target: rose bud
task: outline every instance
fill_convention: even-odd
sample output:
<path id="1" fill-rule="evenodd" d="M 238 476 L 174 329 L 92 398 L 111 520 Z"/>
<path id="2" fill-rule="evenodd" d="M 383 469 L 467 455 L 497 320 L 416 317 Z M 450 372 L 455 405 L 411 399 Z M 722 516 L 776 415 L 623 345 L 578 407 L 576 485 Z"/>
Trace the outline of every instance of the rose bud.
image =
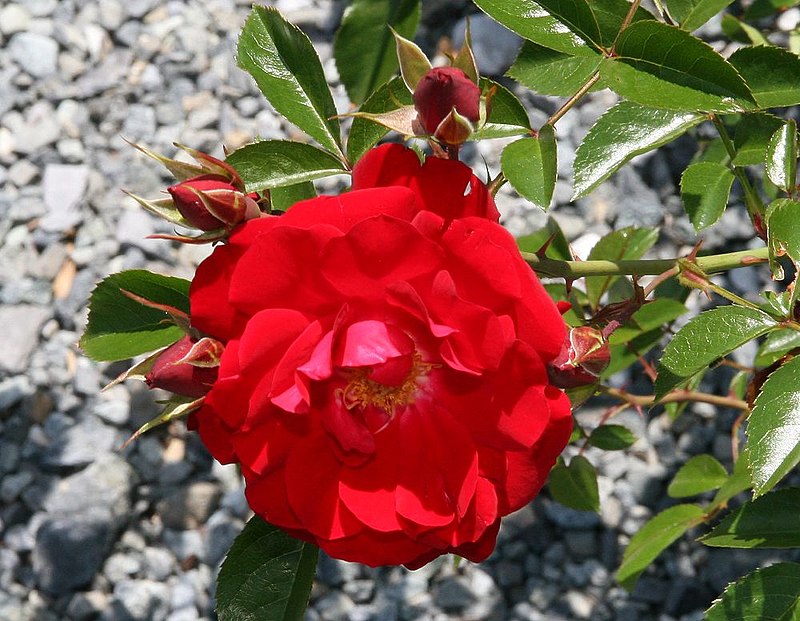
<path id="1" fill-rule="evenodd" d="M 204 231 L 208 231 L 224 228 L 229 228 L 246 220 L 260 216 L 260 211 L 253 197 L 244 194 L 223 177 L 216 175 L 201 175 L 171 186 L 167 190 L 172 197 L 175 207 L 191 225 Z"/>
<path id="2" fill-rule="evenodd" d="M 413 101 L 418 114 L 418 120 L 426 132 L 439 137 L 437 131 L 449 116 L 448 128 L 459 116 L 472 124 L 477 123 L 480 117 L 480 104 L 481 90 L 466 74 L 463 70 L 453 67 L 437 67 L 430 70 L 420 79 L 413 94 Z M 452 128 L 446 134 L 453 134 Z M 454 132 L 459 136 L 463 132 Z"/>
<path id="3" fill-rule="evenodd" d="M 218 372 L 217 365 L 221 350 L 221 344 L 211 339 L 192 340 L 189 336 L 185 336 L 162 352 L 155 361 L 151 369 L 145 376 L 145 381 L 150 388 L 160 388 L 178 395 L 196 398 L 205 395 L 216 380 Z"/>
<path id="4" fill-rule="evenodd" d="M 608 366 L 610 359 L 610 351 L 609 346 L 601 331 L 589 326 L 581 326 L 570 329 L 559 354 L 548 366 L 548 374 L 553 384 L 563 388 L 571 388 L 595 383 L 602 372 Z"/>

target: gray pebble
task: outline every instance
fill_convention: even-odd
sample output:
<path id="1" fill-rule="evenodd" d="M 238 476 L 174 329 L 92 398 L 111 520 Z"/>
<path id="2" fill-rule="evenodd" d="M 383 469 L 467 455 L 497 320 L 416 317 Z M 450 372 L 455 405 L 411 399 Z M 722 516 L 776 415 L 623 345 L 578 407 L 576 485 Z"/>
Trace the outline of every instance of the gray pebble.
<path id="1" fill-rule="evenodd" d="M 81 201 L 86 191 L 89 172 L 88 167 L 80 165 L 49 164 L 45 169 L 42 184 L 44 200 L 49 212 L 40 222 L 40 227 L 47 232 L 64 232 L 80 223 L 83 217 L 80 207 Z"/>
<path id="2" fill-rule="evenodd" d="M 109 612 L 113 613 L 113 617 L 109 615 L 102 617 L 122 621 L 165 621 L 169 612 L 169 587 L 163 583 L 147 580 L 124 580 L 115 585 Z"/>
<path id="3" fill-rule="evenodd" d="M 28 305 L 0 306 L 0 325 L 12 328 L 5 331 L 3 354 L 0 358 L 0 371 L 6 371 L 13 374 L 25 372 L 28 361 L 38 344 L 40 331 L 45 322 L 50 318 L 51 312 L 47 309 Z"/>
<path id="4" fill-rule="evenodd" d="M 8 46 L 8 51 L 11 57 L 22 69 L 35 78 L 43 78 L 55 73 L 57 68 L 58 48 L 58 43 L 50 37 L 32 32 L 18 32 L 12 36 Z"/>
<path id="5" fill-rule="evenodd" d="M 85 586 L 99 569 L 106 551 L 111 542 L 112 528 L 108 520 L 84 513 L 83 515 L 49 518 L 38 530 L 32 556 L 33 568 L 40 587 L 55 596 L 64 595 L 79 587 Z"/>

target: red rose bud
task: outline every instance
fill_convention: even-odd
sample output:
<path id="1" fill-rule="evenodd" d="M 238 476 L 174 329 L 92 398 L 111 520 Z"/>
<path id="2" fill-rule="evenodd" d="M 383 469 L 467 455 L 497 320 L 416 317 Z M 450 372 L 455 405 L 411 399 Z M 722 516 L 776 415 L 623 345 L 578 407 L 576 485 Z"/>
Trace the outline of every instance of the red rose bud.
<path id="1" fill-rule="evenodd" d="M 219 342 L 206 338 L 194 342 L 188 335 L 162 351 L 155 361 L 151 369 L 145 376 L 145 380 L 150 388 L 160 388 L 178 395 L 196 398 L 205 395 L 216 380 L 218 372 L 217 366 L 222 347 Z"/>
<path id="2" fill-rule="evenodd" d="M 166 189 L 172 197 L 175 207 L 192 226 L 204 231 L 209 231 L 223 228 L 229 228 L 246 220 L 260 216 L 260 210 L 253 198 L 242 193 L 223 177 L 215 175 L 203 175 L 176 184 Z"/>
<path id="3" fill-rule="evenodd" d="M 436 134 L 441 124 L 450 116 L 453 111 L 471 123 L 477 123 L 480 117 L 480 89 L 466 74 L 463 70 L 453 67 L 438 67 L 430 70 L 421 78 L 413 94 L 414 105 L 418 113 L 418 118 L 424 130 L 430 134 Z"/>
<path id="4" fill-rule="evenodd" d="M 570 329 L 559 354 L 548 366 L 548 373 L 551 380 L 554 384 L 562 388 L 571 388 L 591 384 L 597 381 L 600 374 L 608 366 L 610 359 L 610 351 L 608 343 L 600 331 L 589 326 L 581 326 Z"/>

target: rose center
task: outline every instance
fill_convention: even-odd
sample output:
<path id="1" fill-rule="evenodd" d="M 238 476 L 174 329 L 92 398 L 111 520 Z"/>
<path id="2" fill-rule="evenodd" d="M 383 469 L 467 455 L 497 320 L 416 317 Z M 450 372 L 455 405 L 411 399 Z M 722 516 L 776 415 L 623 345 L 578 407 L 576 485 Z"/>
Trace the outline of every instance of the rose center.
<path id="1" fill-rule="evenodd" d="M 421 380 L 437 365 L 422 361 L 421 353 L 414 352 L 410 369 L 404 379 L 396 384 L 386 384 L 372 379 L 373 368 L 363 368 L 354 370 L 350 381 L 343 390 L 342 395 L 343 404 L 348 410 L 371 406 L 381 409 L 392 417 L 398 407 L 403 407 L 415 402 Z"/>

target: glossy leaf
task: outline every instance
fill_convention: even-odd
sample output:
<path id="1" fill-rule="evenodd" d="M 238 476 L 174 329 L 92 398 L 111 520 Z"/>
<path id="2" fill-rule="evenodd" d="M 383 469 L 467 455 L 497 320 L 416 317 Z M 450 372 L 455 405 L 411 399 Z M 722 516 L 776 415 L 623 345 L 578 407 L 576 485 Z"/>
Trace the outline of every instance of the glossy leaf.
<path id="1" fill-rule="evenodd" d="M 754 0 L 746 9 L 744 15 L 745 19 L 750 20 L 758 20 L 762 18 L 772 16 L 794 6 L 800 5 L 800 0 Z"/>
<path id="2" fill-rule="evenodd" d="M 797 178 L 798 142 L 796 121 L 792 119 L 783 124 L 773 135 L 770 139 L 766 151 L 766 172 L 770 180 L 777 186 L 785 191 L 793 190 L 796 184 Z"/>
<path id="3" fill-rule="evenodd" d="M 185 313 L 189 313 L 189 281 L 153 273 L 143 270 L 130 270 L 108 276 L 99 283 L 90 297 L 88 323 L 79 343 L 85 354 L 95 360 L 106 361 L 124 360 L 172 344 L 184 336 L 183 330 L 176 325 L 166 311 L 145 306 L 122 292 L 127 291 L 155 303 L 173 307 Z"/>
<path id="4" fill-rule="evenodd" d="M 658 366 L 658 374 L 655 384 L 656 399 L 660 398 L 698 373 L 709 368 L 715 361 L 725 356 L 749 341 L 764 335 L 777 326 L 777 321 L 762 311 L 744 307 L 730 305 L 718 307 L 702 313 L 691 320 L 677 332 L 666 348 Z"/>
<path id="5" fill-rule="evenodd" d="M 786 107 L 800 104 L 800 57 L 784 49 L 772 46 L 760 45 L 751 47 L 740 48 L 730 56 L 729 61 L 745 80 L 760 108 Z"/>
<path id="6" fill-rule="evenodd" d="M 667 491 L 668 495 L 674 498 L 682 498 L 696 495 L 719 488 L 728 479 L 728 473 L 719 461 L 707 453 L 690 458 L 678 471 L 668 487 Z"/>
<path id="7" fill-rule="evenodd" d="M 753 106 L 754 101 L 745 82 L 728 62 L 708 45 L 685 31 L 659 22 L 647 20 L 634 23 L 622 32 L 615 46 L 618 57 L 604 59 L 600 71 L 608 86 L 625 98 L 644 105 L 683 111 L 736 112 Z"/>
<path id="8" fill-rule="evenodd" d="M 270 190 L 270 205 L 273 210 L 285 211 L 297 202 L 318 196 L 312 182 L 308 181 L 293 185 L 274 188 Z"/>
<path id="9" fill-rule="evenodd" d="M 234 167 L 241 176 L 248 192 L 258 191 L 269 188 L 289 186 L 327 176 L 346 173 L 347 169 L 339 159 L 326 151 L 305 143 L 280 140 L 266 140 L 246 145 L 230 153 L 226 161 Z"/>
<path id="10" fill-rule="evenodd" d="M 477 140 L 504 137 L 527 134 L 530 132 L 530 123 L 526 109 L 517 96 L 499 83 L 483 78 L 481 82 L 483 92 L 493 89 L 494 93 L 492 97 L 489 115 L 486 123 L 473 134 L 472 139 Z"/>
<path id="11" fill-rule="evenodd" d="M 572 458 L 569 464 L 559 463 L 551 470 L 548 487 L 553 498 L 565 506 L 582 511 L 599 511 L 599 494 L 597 482 L 597 474 L 594 467 L 584 456 L 578 455 Z"/>
<path id="12" fill-rule="evenodd" d="M 529 41 L 525 41 L 515 62 L 506 74 L 533 91 L 545 95 L 572 96 L 599 68 L 602 58 L 599 54 L 591 56 L 576 56 L 548 48 Z"/>
<path id="13" fill-rule="evenodd" d="M 632 260 L 641 258 L 657 241 L 658 233 L 657 229 L 650 229 L 627 227 L 610 233 L 599 240 L 589 253 L 588 260 Z M 597 308 L 603 295 L 620 276 L 595 276 L 586 278 L 586 291 L 589 304 L 593 309 Z"/>
<path id="14" fill-rule="evenodd" d="M 709 533 L 699 539 L 706 545 L 716 547 L 751 548 L 785 548 L 800 547 L 800 488 L 787 488 L 774 491 L 744 504 L 728 515 Z"/>
<path id="15" fill-rule="evenodd" d="M 700 162 L 688 165 L 681 178 L 681 197 L 686 211 L 695 229 L 699 231 L 715 223 L 722 215 L 727 205 L 731 187 L 735 176 L 728 166 L 711 162 Z"/>
<path id="16" fill-rule="evenodd" d="M 800 229 L 797 225 L 800 214 L 800 202 L 789 199 L 779 199 L 774 201 L 768 206 L 765 217 L 767 232 L 767 241 L 770 253 L 770 259 L 773 264 L 773 274 L 782 273 L 782 269 L 774 259 L 779 256 L 788 255 L 796 264 L 800 264 Z"/>
<path id="17" fill-rule="evenodd" d="M 727 586 L 725 590 L 706 612 L 705 621 L 800 621 L 800 597 L 797 586 L 800 581 L 800 564 L 792 563 L 778 563 L 765 568 L 760 568 Z"/>
<path id="18" fill-rule="evenodd" d="M 764 163 L 767 146 L 770 138 L 782 125 L 782 120 L 774 115 L 759 112 L 744 115 L 735 127 L 734 142 L 736 154 L 732 162 L 735 166 L 760 165 Z"/>
<path id="19" fill-rule="evenodd" d="M 297 540 L 256 516 L 251 518 L 234 542 L 220 569 L 216 594 L 218 621 L 303 621 L 316 569 L 318 550 L 314 545 Z"/>
<path id="20" fill-rule="evenodd" d="M 360 109 L 360 112 L 371 114 L 379 114 L 395 110 L 413 103 L 411 94 L 400 77 L 395 77 L 385 84 L 381 86 L 371 95 Z M 347 143 L 347 155 L 352 166 L 389 131 L 386 127 L 366 118 L 354 117 L 349 133 Z"/>
<path id="21" fill-rule="evenodd" d="M 616 574 L 616 578 L 625 589 L 631 590 L 641 574 L 659 554 L 692 527 L 700 522 L 704 514 L 703 509 L 696 505 L 690 504 L 681 504 L 669 508 L 660 513 L 647 522 L 632 538 L 624 553 L 622 563 Z"/>
<path id="22" fill-rule="evenodd" d="M 755 400 L 746 431 L 749 449 L 750 466 L 754 495 L 758 497 L 770 490 L 800 462 L 800 358 L 794 358 L 785 363 L 768 377 Z"/>
<path id="23" fill-rule="evenodd" d="M 338 121 L 334 118 L 337 113 L 320 61 L 308 37 L 298 28 L 288 22 L 273 8 L 255 6 L 248 17 L 238 41 L 237 63 L 254 78 L 259 88 L 274 109 L 329 150 L 340 154 L 340 133 Z"/>
<path id="24" fill-rule="evenodd" d="M 754 362 L 757 366 L 765 367 L 772 364 L 788 353 L 795 349 L 800 348 L 800 332 L 789 328 L 777 330 L 769 334 L 764 340 L 759 348 L 757 355 Z"/>
<path id="25" fill-rule="evenodd" d="M 530 0 L 475 0 L 475 4 L 485 13 L 522 37 L 546 47 L 572 55 L 594 56 L 597 52 L 587 43 L 592 40 L 599 40 L 599 28 L 586 0 L 544 0 L 537 2 Z"/>
<path id="26" fill-rule="evenodd" d="M 704 119 L 703 115 L 692 112 L 682 112 L 653 108 L 623 101 L 606 111 L 591 128 L 577 150 L 574 165 L 575 186 L 573 200 L 587 194 L 635 156 L 652 150 L 673 140 Z"/>
<path id="27" fill-rule="evenodd" d="M 611 424 L 604 424 L 594 429 L 589 436 L 589 444 L 603 450 L 623 450 L 629 447 L 635 443 L 637 438 L 633 432 L 623 425 Z"/>
<path id="28" fill-rule="evenodd" d="M 345 12 L 333 43 L 333 52 L 340 78 L 346 89 L 351 101 L 360 105 L 380 85 L 386 82 L 399 69 L 394 36 L 391 29 L 406 38 L 412 38 L 419 22 L 420 0 L 352 0 Z"/>
<path id="29" fill-rule="evenodd" d="M 547 210 L 551 204 L 557 177 L 557 160 L 555 135 L 552 126 L 544 125 L 536 137 L 523 138 L 510 144 L 503 150 L 501 158 L 501 167 L 505 176 L 517 192 L 542 210 Z"/>
<path id="30" fill-rule="evenodd" d="M 667 4 L 671 15 L 680 25 L 681 28 L 688 31 L 692 31 L 697 29 L 718 13 L 731 4 L 733 0 L 668 0 Z"/>

